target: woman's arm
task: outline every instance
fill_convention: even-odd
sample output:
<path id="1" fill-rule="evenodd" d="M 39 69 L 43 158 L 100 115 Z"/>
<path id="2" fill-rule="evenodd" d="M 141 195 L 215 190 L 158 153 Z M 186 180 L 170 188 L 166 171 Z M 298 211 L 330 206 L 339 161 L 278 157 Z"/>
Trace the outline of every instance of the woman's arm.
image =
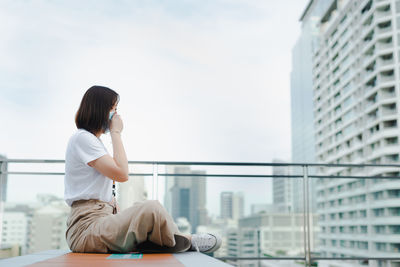
<path id="1" fill-rule="evenodd" d="M 121 133 L 123 129 L 123 125 L 122 120 L 119 115 L 115 113 L 112 119 L 110 127 L 110 131 L 113 147 L 113 159 L 110 155 L 105 155 L 93 161 L 88 163 L 88 165 L 94 168 L 104 175 L 118 182 L 123 182 L 128 181 L 129 177 L 128 161 L 122 141 L 121 137 Z"/>

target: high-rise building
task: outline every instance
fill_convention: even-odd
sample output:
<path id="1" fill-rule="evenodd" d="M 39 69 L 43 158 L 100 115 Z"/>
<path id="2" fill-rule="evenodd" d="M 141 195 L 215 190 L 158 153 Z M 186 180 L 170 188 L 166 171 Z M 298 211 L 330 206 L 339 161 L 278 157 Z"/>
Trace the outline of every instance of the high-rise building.
<path id="1" fill-rule="evenodd" d="M 188 167 L 175 167 L 166 171 L 178 174 L 185 174 L 182 176 L 168 176 L 168 177 L 165 183 L 166 191 L 164 196 L 165 200 L 164 206 L 174 219 L 176 221 L 178 218 L 183 217 L 187 219 L 192 227 L 192 231 L 196 232 L 197 226 L 207 224 L 206 194 L 206 177 L 201 175 L 206 175 L 205 171 L 192 170 Z"/>
<path id="2" fill-rule="evenodd" d="M 272 180 L 273 186 L 273 203 L 277 210 L 284 212 L 293 212 L 293 180 L 283 176 L 289 175 L 289 168 L 286 166 L 273 166 L 273 175 L 279 177 L 274 177 L 273 182 Z M 283 161 L 277 160 L 273 160 L 273 163 L 283 163 Z"/>
<path id="3" fill-rule="evenodd" d="M 314 163 L 316 160 L 315 156 L 314 125 L 313 92 L 312 57 L 312 53 L 318 48 L 319 42 L 319 35 L 318 24 L 323 13 L 329 6 L 329 1 L 322 0 L 310 0 L 300 18 L 301 24 L 301 33 L 292 51 L 291 91 L 291 134 L 292 144 L 291 151 L 293 163 Z M 293 188 L 293 212 L 304 212 L 303 180 L 299 178 L 295 178 L 291 181 Z M 310 197 L 311 211 L 315 211 L 316 207 L 315 196 L 315 181 L 311 179 Z M 290 172 L 294 175 L 302 175 L 304 170 L 299 167 L 293 167 Z"/>
<path id="4" fill-rule="evenodd" d="M 373 163 L 378 164 L 399 163 L 399 144 L 400 66 L 400 0 L 332 0 L 320 20 L 320 38 L 318 47 L 313 54 L 313 90 L 316 160 L 320 163 Z M 355 256 L 398 257 L 400 250 L 400 184 L 398 180 L 378 178 L 374 179 L 359 179 L 351 178 L 319 179 L 317 185 L 317 210 L 320 215 L 319 222 L 322 230 L 320 250 L 323 256 Z M 354 176 L 399 176 L 399 169 L 378 167 L 372 168 L 331 167 L 318 169 L 318 173 L 325 175 Z"/>
<path id="5" fill-rule="evenodd" d="M 236 220 L 244 216 L 244 196 L 242 192 L 221 192 L 220 199 L 220 206 L 221 218 L 224 219 L 234 219 Z"/>

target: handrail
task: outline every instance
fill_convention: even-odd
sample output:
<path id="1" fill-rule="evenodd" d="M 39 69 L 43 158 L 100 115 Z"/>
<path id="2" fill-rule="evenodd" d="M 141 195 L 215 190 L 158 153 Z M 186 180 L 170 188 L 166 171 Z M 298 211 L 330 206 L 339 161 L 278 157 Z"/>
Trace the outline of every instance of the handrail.
<path id="1" fill-rule="evenodd" d="M 277 166 L 296 166 L 300 167 L 304 166 L 321 167 L 380 167 L 399 167 L 400 169 L 400 164 L 356 164 L 346 163 L 336 164 L 314 163 L 278 163 L 256 162 L 205 162 L 197 161 L 193 162 L 189 161 L 128 161 L 128 164 L 153 165 L 153 164 L 166 165 L 192 165 L 215 166 Z M 65 160 L 34 159 L 0 159 L 0 162 L 17 163 L 65 163 Z"/>

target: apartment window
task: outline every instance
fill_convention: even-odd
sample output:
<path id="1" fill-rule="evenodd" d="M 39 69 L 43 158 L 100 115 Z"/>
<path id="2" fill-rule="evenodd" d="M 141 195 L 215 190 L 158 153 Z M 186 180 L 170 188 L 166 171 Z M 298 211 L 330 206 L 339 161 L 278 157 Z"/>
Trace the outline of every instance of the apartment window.
<path id="1" fill-rule="evenodd" d="M 375 225 L 374 228 L 374 232 L 378 234 L 384 234 L 385 232 L 385 226 L 383 225 Z"/>
<path id="2" fill-rule="evenodd" d="M 400 250 L 400 243 L 392 243 L 390 244 L 391 250 L 391 251 L 395 252 L 399 252 Z"/>
<path id="3" fill-rule="evenodd" d="M 360 226 L 360 233 L 366 234 L 367 232 L 367 226 Z"/>
<path id="4" fill-rule="evenodd" d="M 349 218 L 353 218 L 351 219 L 356 218 L 356 212 L 354 211 L 350 211 L 349 214 Z"/>
<path id="5" fill-rule="evenodd" d="M 365 210 L 360 210 L 360 218 L 366 218 L 367 216 L 367 211 Z"/>
<path id="6" fill-rule="evenodd" d="M 337 246 L 337 240 L 331 240 L 331 245 L 335 247 Z"/>
<path id="7" fill-rule="evenodd" d="M 344 213 L 343 212 L 339 212 L 338 215 L 339 219 L 343 219 L 344 217 Z"/>
<path id="8" fill-rule="evenodd" d="M 368 242 L 358 242 L 358 248 L 360 249 L 367 250 L 368 248 Z"/>
<path id="9" fill-rule="evenodd" d="M 347 184 L 348 189 L 350 189 L 350 190 L 355 188 L 356 182 L 351 182 Z"/>
<path id="10" fill-rule="evenodd" d="M 389 225 L 388 227 L 389 229 L 389 233 L 392 234 L 400 234 L 400 225 Z"/>
<path id="11" fill-rule="evenodd" d="M 375 217 L 379 217 L 384 215 L 384 208 L 379 208 L 371 210 L 373 211 L 374 218 Z"/>
<path id="12" fill-rule="evenodd" d="M 398 189 L 394 189 L 396 190 L 390 190 L 386 191 L 388 192 L 388 198 L 400 198 L 400 190 Z"/>
<path id="13" fill-rule="evenodd" d="M 386 251 L 386 243 L 378 242 L 376 242 L 375 245 L 377 251 Z"/>
<path id="14" fill-rule="evenodd" d="M 400 208 L 396 207 L 394 208 L 388 208 L 388 212 L 390 216 L 400 216 Z"/>
<path id="15" fill-rule="evenodd" d="M 398 144 L 398 138 L 396 137 L 388 137 L 390 138 L 385 138 L 385 143 L 388 145 Z"/>
<path id="16" fill-rule="evenodd" d="M 388 121 L 384 121 L 383 125 L 385 129 L 386 128 L 393 128 L 397 127 L 397 120 L 392 120 Z"/>
<path id="17" fill-rule="evenodd" d="M 340 226 L 339 229 L 340 234 L 341 233 L 345 233 L 344 226 Z"/>
<path id="18" fill-rule="evenodd" d="M 372 4 L 372 0 L 370 0 L 363 8 L 361 11 L 361 14 L 363 14 L 367 12 L 371 9 Z"/>
<path id="19" fill-rule="evenodd" d="M 357 234 L 357 227 L 355 226 L 350 226 L 349 229 L 349 233 L 355 234 L 356 232 Z"/>

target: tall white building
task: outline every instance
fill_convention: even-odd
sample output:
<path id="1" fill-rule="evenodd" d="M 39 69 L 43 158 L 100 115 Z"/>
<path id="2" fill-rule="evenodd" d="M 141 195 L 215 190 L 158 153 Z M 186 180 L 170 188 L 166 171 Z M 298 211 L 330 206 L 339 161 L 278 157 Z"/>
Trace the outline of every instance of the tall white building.
<path id="1" fill-rule="evenodd" d="M 244 197 L 243 192 L 221 192 L 220 197 L 220 204 L 221 218 L 224 219 L 232 219 L 237 220 L 243 217 L 244 215 Z"/>
<path id="2" fill-rule="evenodd" d="M 23 255 L 26 251 L 28 231 L 28 216 L 23 212 L 4 212 L 2 220 L 2 229 L 1 240 L 2 245 L 8 245 L 13 246 L 18 245 L 21 250 L 18 255 Z"/>
<path id="3" fill-rule="evenodd" d="M 67 246 L 65 235 L 67 227 L 66 224 L 70 209 L 62 199 L 58 201 L 53 201 L 47 205 L 40 208 L 34 211 L 28 237 L 28 253 L 31 253 L 45 250 L 56 249 L 68 249 L 68 244 Z"/>
<path id="4" fill-rule="evenodd" d="M 399 123 L 400 81 L 399 77 L 400 65 L 400 0 L 331 0 L 327 9 L 320 21 L 320 43 L 313 55 L 313 87 L 315 142 L 316 158 L 318 163 L 374 163 L 378 164 L 399 163 Z M 334 257 L 349 256 L 399 257 L 400 247 L 400 181 L 380 178 L 369 179 L 336 178 L 338 179 L 319 179 L 317 185 L 317 209 L 320 216 L 319 222 L 322 230 L 320 236 L 322 256 Z M 325 175 L 382 175 L 399 176 L 399 168 L 362 168 L 319 168 L 318 173 Z M 390 264 L 384 261 L 380 264 Z"/>
<path id="5" fill-rule="evenodd" d="M 273 171 L 273 175 L 276 175 L 272 181 L 273 185 L 273 203 L 277 210 L 281 212 L 292 212 L 294 203 L 293 196 L 293 192 L 294 180 L 285 176 L 289 175 L 289 167 L 285 166 L 273 166 L 272 173 Z M 273 160 L 273 163 L 283 163 L 283 161 L 277 160 Z"/>

